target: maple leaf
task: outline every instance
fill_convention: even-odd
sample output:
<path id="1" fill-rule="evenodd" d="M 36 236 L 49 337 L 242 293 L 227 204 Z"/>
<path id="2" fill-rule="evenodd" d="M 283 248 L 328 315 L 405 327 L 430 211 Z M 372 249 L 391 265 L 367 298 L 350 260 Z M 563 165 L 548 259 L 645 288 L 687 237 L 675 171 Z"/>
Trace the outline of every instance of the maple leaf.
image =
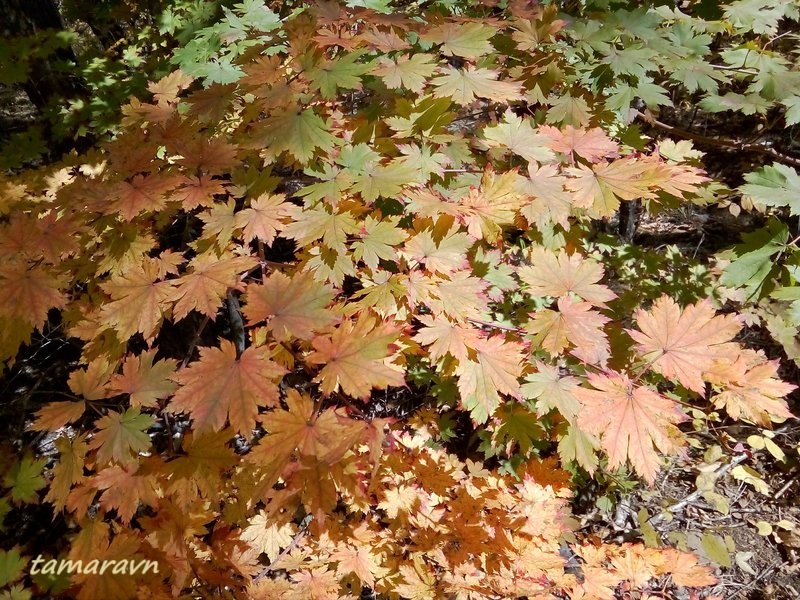
<path id="1" fill-rule="evenodd" d="M 497 102 L 504 103 L 522 99 L 521 88 L 519 82 L 497 81 L 498 73 L 492 70 L 481 68 L 477 68 L 469 65 L 464 69 L 457 69 L 450 67 L 443 68 L 443 74 L 431 80 L 432 85 L 436 88 L 433 93 L 433 97 L 440 98 L 449 97 L 458 104 L 464 106 L 471 104 L 477 97 L 484 98 Z"/>
<path id="2" fill-rule="evenodd" d="M 610 162 L 602 162 L 595 164 L 590 168 L 584 165 L 566 170 L 573 177 L 566 182 L 566 187 L 575 192 L 574 203 L 576 207 L 589 209 L 591 215 L 602 218 L 612 216 L 620 205 L 620 200 L 651 199 L 657 196 L 651 190 L 651 186 L 655 183 L 651 178 L 655 172 L 652 164 L 631 158 L 623 158 Z"/>
<path id="3" fill-rule="evenodd" d="M 732 348 L 729 343 L 742 327 L 739 319 L 733 315 L 717 315 L 709 300 L 705 299 L 683 309 L 671 298 L 663 296 L 656 300 L 649 311 L 638 309 L 634 315 L 639 330 L 626 330 L 637 344 L 637 350 L 644 361 L 657 372 L 670 379 L 676 380 L 689 390 L 704 394 L 703 372 L 709 369 L 715 359 L 729 357 Z"/>
<path id="4" fill-rule="evenodd" d="M 227 446 L 234 434 L 230 429 L 223 429 L 218 432 L 197 436 L 190 432 L 185 437 L 182 446 L 184 452 L 169 463 L 170 483 L 168 489 L 170 493 L 178 493 L 182 491 L 191 490 L 187 495 L 196 496 L 198 491 L 205 497 L 210 497 L 217 493 L 223 484 L 221 474 L 232 467 L 238 461 L 233 449 Z"/>
<path id="5" fill-rule="evenodd" d="M 16 503 L 31 503 L 38 499 L 36 492 L 44 487 L 46 483 L 42 473 L 47 461 L 46 459 L 33 459 L 28 453 L 18 460 L 13 462 L 11 467 L 5 475 L 3 485 L 10 489 L 10 499 Z"/>
<path id="6" fill-rule="evenodd" d="M 274 563 L 282 548 L 289 546 L 297 532 L 297 527 L 292 523 L 279 524 L 271 521 L 265 513 L 261 511 L 250 519 L 247 527 L 243 529 L 240 538 L 253 548 L 259 553 L 265 553 L 269 559 L 270 563 Z"/>
<path id="7" fill-rule="evenodd" d="M 570 353 L 589 364 L 604 365 L 610 354 L 609 343 L 602 327 L 610 320 L 593 309 L 592 305 L 586 302 L 575 302 L 571 297 L 562 297 L 557 302 L 558 312 L 547 309 L 532 314 L 533 320 L 526 327 L 527 331 L 534 335 L 533 342 L 546 350 L 553 356 L 557 356 L 571 343 L 574 347 Z"/>
<path id="8" fill-rule="evenodd" d="M 53 503 L 55 511 L 61 511 L 65 507 L 71 489 L 73 485 L 83 482 L 86 478 L 84 474 L 84 466 L 86 459 L 86 455 L 89 449 L 84 436 L 80 435 L 72 439 L 65 436 L 58 437 L 55 441 L 55 446 L 59 453 L 59 459 L 52 470 L 53 478 L 44 501 Z"/>
<path id="9" fill-rule="evenodd" d="M 127 464 L 136 462 L 139 452 L 145 452 L 151 445 L 150 436 L 145 432 L 154 424 L 154 419 L 149 415 L 140 413 L 138 409 L 130 408 L 123 413 L 109 411 L 107 415 L 97 420 L 95 424 L 97 431 L 89 443 L 89 448 L 97 451 L 97 460 L 101 463 L 107 463 L 114 460 L 122 464 Z"/>
<path id="10" fill-rule="evenodd" d="M 538 168 L 535 163 L 530 163 L 528 169 L 528 177 L 521 182 L 521 188 L 524 193 L 532 197 L 529 202 L 523 205 L 520 212 L 530 225 L 534 225 L 542 231 L 552 223 L 559 223 L 563 228 L 568 229 L 572 205 L 572 195 L 564 189 L 567 178 L 560 174 L 558 168 L 554 165 L 545 165 Z"/>
<path id="11" fill-rule="evenodd" d="M 68 384 L 71 390 L 77 395 L 82 396 L 88 400 L 99 400 L 107 397 L 109 393 L 107 386 L 110 376 L 115 369 L 115 365 L 109 363 L 106 357 L 100 356 L 90 362 L 86 368 L 80 368 L 70 373 Z"/>
<path id="12" fill-rule="evenodd" d="M 460 217 L 466 226 L 468 233 L 477 239 L 485 239 L 489 242 L 495 242 L 502 236 L 501 226 L 513 224 L 518 211 L 526 201 L 519 188 L 520 178 L 516 171 L 511 171 L 497 176 L 490 168 L 483 174 L 480 187 L 470 189 L 469 193 L 458 200 Z"/>
<path id="13" fill-rule="evenodd" d="M 328 566 L 323 566 L 307 569 L 293 573 L 290 577 L 293 583 L 292 588 L 292 596 L 297 599 L 304 598 L 316 600 L 340 600 L 341 596 L 339 591 L 340 587 L 335 571 L 329 570 Z"/>
<path id="14" fill-rule="evenodd" d="M 470 22 L 464 23 L 454 23 L 450 22 L 434 27 L 423 33 L 419 38 L 424 42 L 441 44 L 442 53 L 448 56 L 453 55 L 471 59 L 477 58 L 490 52 L 494 49 L 489 41 L 497 32 L 495 28 L 479 23 Z"/>
<path id="15" fill-rule="evenodd" d="M 232 239 L 234 230 L 237 226 L 237 220 L 234 214 L 236 203 L 234 199 L 229 199 L 226 203 L 216 202 L 209 210 L 201 212 L 197 216 L 204 224 L 203 229 L 203 233 L 200 239 L 208 240 L 220 249 L 225 248 Z"/>
<path id="16" fill-rule="evenodd" d="M 768 428 L 773 420 L 779 421 L 794 417 L 783 398 L 795 390 L 797 386 L 781 381 L 777 376 L 779 361 L 765 361 L 756 353 L 752 356 L 742 353 L 733 361 L 729 359 L 722 359 L 714 361 L 708 371 L 703 373 L 703 378 L 722 390 L 713 395 L 710 400 L 719 408 L 724 408 L 731 417 L 738 420 L 743 419 Z"/>
<path id="17" fill-rule="evenodd" d="M 460 232 L 459 224 L 453 224 L 446 232 L 442 232 L 438 223 L 434 230 L 427 229 L 418 233 L 408 240 L 400 253 L 408 259 L 414 260 L 424 265 L 429 272 L 438 272 L 445 275 L 468 267 L 467 252 L 475 243 L 475 238 L 464 232 Z M 440 219 L 439 223 L 443 223 L 446 219 Z"/>
<path id="18" fill-rule="evenodd" d="M 167 399 L 178 387 L 169 377 L 176 371 L 177 361 L 170 359 L 164 359 L 153 363 L 156 352 L 154 348 L 136 356 L 131 355 L 124 361 L 122 373 L 113 375 L 109 384 L 113 392 L 130 394 L 130 403 L 132 407 L 158 407 L 158 400 Z"/>
<path id="19" fill-rule="evenodd" d="M 244 243 L 248 244 L 256 238 L 268 246 L 272 245 L 276 235 L 284 228 L 282 220 L 286 215 L 286 208 L 290 205 L 285 200 L 285 196 L 281 194 L 268 195 L 264 194 L 250 201 L 250 206 L 236 213 L 235 218 L 236 228 L 243 228 Z"/>
<path id="20" fill-rule="evenodd" d="M 534 246 L 530 252 L 530 264 L 519 268 L 516 273 L 528 287 L 528 293 L 535 296 L 550 296 L 559 298 L 573 293 L 582 299 L 596 306 L 603 307 L 616 296 L 608 287 L 597 283 L 603 278 L 604 267 L 595 261 L 587 259 L 577 253 L 569 255 L 561 249 L 558 254 L 539 246 Z"/>
<path id="21" fill-rule="evenodd" d="M 312 90 L 318 90 L 324 99 L 333 99 L 336 95 L 337 88 L 350 89 L 361 89 L 361 76 L 369 71 L 372 63 L 358 63 L 357 60 L 368 52 L 364 49 L 347 54 L 340 54 L 331 60 L 324 60 L 313 68 L 308 71 L 307 75 Z"/>
<path id="22" fill-rule="evenodd" d="M 324 364 L 315 381 L 321 382 L 321 390 L 326 394 L 334 393 L 340 386 L 343 392 L 354 397 L 367 398 L 372 388 L 383 389 L 389 386 L 399 386 L 404 384 L 404 376 L 402 368 L 393 365 L 387 360 L 390 355 L 390 347 L 399 335 L 399 331 L 389 323 L 376 324 L 375 319 L 367 314 L 362 314 L 354 324 L 350 319 L 342 322 L 330 336 L 318 336 L 311 341 L 315 350 L 306 359 L 310 364 Z"/>
<path id="23" fill-rule="evenodd" d="M 578 418 L 578 426 L 585 431 L 599 436 L 602 449 L 608 454 L 609 468 L 613 469 L 623 464 L 627 459 L 639 474 L 652 485 L 662 461 L 656 449 L 668 454 L 678 451 L 680 436 L 675 424 L 688 418 L 677 403 L 646 387 L 636 385 L 624 374 L 609 372 L 605 374 L 587 373 L 588 382 L 594 389 L 579 387 L 573 392 L 582 405 Z"/>
<path id="24" fill-rule="evenodd" d="M 164 103 L 176 103 L 179 95 L 181 91 L 189 87 L 194 80 L 193 77 L 185 73 L 180 69 L 176 69 L 175 71 L 163 77 L 157 82 L 148 82 L 147 90 L 154 94 L 155 99 L 159 104 Z"/>
<path id="25" fill-rule="evenodd" d="M 392 217 L 381 221 L 368 216 L 364 221 L 358 240 L 353 243 L 353 254 L 355 260 L 362 260 L 367 266 L 373 270 L 377 268 L 380 260 L 395 261 L 397 257 L 395 247 L 405 241 L 409 235 L 402 228 L 398 227 L 399 217 Z"/>
<path id="26" fill-rule="evenodd" d="M 249 324 L 256 324 L 266 320 L 268 329 L 277 341 L 286 341 L 293 337 L 306 340 L 311 339 L 317 331 L 323 330 L 335 322 L 336 318 L 328 308 L 335 294 L 331 287 L 315 281 L 310 273 L 295 273 L 291 277 L 279 272 L 274 272 L 261 284 L 250 284 L 245 291 L 244 298 L 246 304 L 243 310 Z"/>
<path id="27" fill-rule="evenodd" d="M 227 256 L 217 257 L 212 251 L 196 256 L 190 263 L 191 271 L 172 283 L 175 287 L 167 296 L 167 300 L 176 302 L 174 309 L 174 319 L 179 320 L 185 318 L 191 310 L 195 310 L 215 320 L 219 308 L 229 289 L 241 289 L 240 277 L 241 273 L 248 271 L 258 264 L 255 258 L 248 256 Z"/>
<path id="28" fill-rule="evenodd" d="M 13 261 L 5 261 L 0 267 L 0 316 L 12 321 L 20 321 L 33 327 L 40 327 L 47 321 L 47 313 L 51 308 L 62 309 L 66 307 L 67 298 L 60 290 L 64 285 L 60 277 L 56 276 L 42 265 L 30 266 L 23 262 Z"/>
<path id="29" fill-rule="evenodd" d="M 35 413 L 35 419 L 30 428 L 36 431 L 55 431 L 74 421 L 78 420 L 83 414 L 86 406 L 85 401 L 82 400 L 78 401 L 70 401 L 52 402 L 45 405 Z"/>
<path id="30" fill-rule="evenodd" d="M 237 360 L 235 344 L 223 339 L 219 347 L 205 347 L 200 349 L 200 359 L 171 377 L 180 386 L 168 406 L 169 412 L 176 413 L 185 412 L 193 418 L 195 432 L 206 433 L 222 429 L 227 419 L 236 431 L 247 438 L 251 437 L 260 406 L 275 407 L 279 401 L 277 381 L 286 373 L 285 369 L 270 359 L 270 351 L 266 346 L 246 348 Z"/>
<path id="31" fill-rule="evenodd" d="M 142 334 L 147 342 L 153 340 L 164 318 L 170 311 L 168 302 L 176 283 L 172 281 L 158 281 L 163 277 L 156 262 L 145 259 L 142 263 L 112 276 L 110 280 L 99 285 L 111 298 L 111 302 L 104 303 L 100 311 L 100 322 L 114 329 L 120 341 L 126 341 L 137 332 Z"/>
<path id="32" fill-rule="evenodd" d="M 670 574 L 674 585 L 689 587 L 700 587 L 713 585 L 717 583 L 717 578 L 712 575 L 708 566 L 698 564 L 698 557 L 688 552 L 682 552 L 673 548 L 664 548 L 660 553 L 659 560 L 663 566 L 660 570 Z"/>
<path id="33" fill-rule="evenodd" d="M 274 159 L 283 152 L 288 151 L 300 164 L 308 164 L 316 151 L 329 152 L 334 146 L 334 138 L 324 120 L 310 108 L 302 110 L 292 107 L 282 112 L 276 112 L 262 122 L 258 130 L 254 135 L 253 147 L 263 148 L 268 152 L 268 156 Z"/>
<path id="34" fill-rule="evenodd" d="M 515 114 L 510 110 L 506 110 L 501 124 L 484 128 L 483 133 L 487 146 L 491 148 L 498 147 L 504 148 L 529 161 L 536 162 L 551 162 L 555 159 L 555 155 L 548 145 L 552 144 L 548 138 L 540 134 L 532 127 L 530 118 L 523 119 Z"/>
<path id="35" fill-rule="evenodd" d="M 517 379 L 522 375 L 523 345 L 516 342 L 506 342 L 502 336 L 494 336 L 480 341 L 475 349 L 475 360 L 460 361 L 455 371 L 458 376 L 458 386 L 463 407 L 470 411 L 472 419 L 477 423 L 485 423 L 500 404 L 500 394 L 505 394 L 517 399 L 521 399 L 520 385 Z"/>
<path id="36" fill-rule="evenodd" d="M 158 508 L 158 500 L 156 488 L 152 475 L 136 473 L 140 467 L 135 467 L 131 470 L 118 466 L 112 466 L 102 470 L 92 479 L 92 485 L 102 492 L 99 499 L 101 507 L 107 510 L 115 509 L 122 523 L 129 524 L 141 503 L 153 508 Z"/>
<path id="37" fill-rule="evenodd" d="M 132 221 L 141 211 L 157 211 L 164 208 L 169 197 L 168 192 L 176 188 L 181 182 L 180 178 L 159 174 L 147 175 L 136 175 L 130 182 L 122 181 L 117 183 L 111 197 L 115 198 L 108 209 L 113 212 L 118 212 L 125 221 Z"/>
<path id="38" fill-rule="evenodd" d="M 428 315 L 421 315 L 416 318 L 424 325 L 414 337 L 413 339 L 423 345 L 428 346 L 428 354 L 432 361 L 437 361 L 449 353 L 453 357 L 461 361 L 467 360 L 470 349 L 475 349 L 480 343 L 482 336 L 481 332 L 470 325 L 452 322 L 445 318 L 438 318 Z"/>
<path id="39" fill-rule="evenodd" d="M 180 186 L 175 189 L 170 196 L 170 200 L 179 201 L 184 209 L 188 211 L 201 206 L 209 207 L 214 205 L 214 195 L 224 195 L 227 189 L 224 181 L 201 175 L 197 177 L 184 177 Z"/>
<path id="40" fill-rule="evenodd" d="M 358 232 L 355 220 L 351 214 L 347 212 L 338 213 L 320 202 L 316 207 L 310 209 L 291 205 L 286 210 L 286 215 L 290 220 L 282 232 L 283 237 L 294 239 L 301 246 L 309 246 L 313 242 L 321 239 L 329 249 L 343 253 L 347 250 L 347 236 Z"/>
<path id="41" fill-rule="evenodd" d="M 421 53 L 416 53 L 409 56 L 398 56 L 393 59 L 381 58 L 377 66 L 372 69 L 372 74 L 381 77 L 388 88 L 393 89 L 405 88 L 416 93 L 421 92 L 428 78 L 435 73 L 437 66 L 432 55 Z"/>
<path id="42" fill-rule="evenodd" d="M 409 283 L 410 291 L 415 293 L 422 292 L 420 300 L 427 304 L 433 314 L 438 315 L 444 314 L 453 319 L 463 321 L 472 318 L 480 318 L 487 309 L 488 301 L 485 291 L 489 283 L 483 279 L 472 276 L 471 271 L 465 270 L 452 273 L 445 277 L 428 277 L 424 283 L 418 279 L 410 278 Z M 411 288 L 416 284 L 422 284 L 415 290 Z"/>
<path id="43" fill-rule="evenodd" d="M 355 575 L 363 586 L 373 588 L 377 577 L 384 577 L 390 570 L 381 565 L 382 557 L 376 550 L 366 545 L 339 544 L 337 548 L 331 555 L 331 560 L 337 561 L 337 574 L 341 577 L 346 577 L 351 574 Z"/>
<path id="44" fill-rule="evenodd" d="M 551 150 L 565 154 L 572 158 L 576 155 L 580 156 L 592 164 L 604 158 L 615 158 L 619 149 L 619 145 L 611 140 L 601 128 L 577 129 L 570 125 L 566 126 L 563 131 L 549 125 L 541 125 L 538 130 L 551 140 L 549 146 Z"/>
<path id="45" fill-rule="evenodd" d="M 562 375 L 557 367 L 553 367 L 540 362 L 536 362 L 536 372 L 526 375 L 525 382 L 521 387 L 521 392 L 524 398 L 538 399 L 536 406 L 537 415 L 541 417 L 551 410 L 556 409 L 568 421 L 573 422 L 575 417 L 578 413 L 579 405 L 574 393 L 575 389 L 579 386 L 580 380 L 574 377 Z"/>
<path id="46" fill-rule="evenodd" d="M 328 409 L 316 415 L 313 401 L 306 395 L 289 388 L 286 398 L 287 410 L 277 409 L 269 412 L 262 420 L 264 427 L 268 432 L 254 449 L 252 458 L 257 462 L 269 462 L 284 464 L 296 450 L 302 456 L 315 458 L 324 463 L 331 465 L 337 462 L 364 434 L 365 426 L 363 422 L 350 420 L 333 409 Z"/>

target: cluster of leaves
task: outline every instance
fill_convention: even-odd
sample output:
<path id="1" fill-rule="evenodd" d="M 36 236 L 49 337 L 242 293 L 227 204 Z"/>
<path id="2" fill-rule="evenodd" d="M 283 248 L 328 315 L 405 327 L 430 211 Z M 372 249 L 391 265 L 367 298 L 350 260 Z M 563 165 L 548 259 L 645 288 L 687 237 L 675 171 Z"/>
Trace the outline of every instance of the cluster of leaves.
<path id="1" fill-rule="evenodd" d="M 615 216 L 622 202 L 643 201 L 649 209 L 708 201 L 713 187 L 687 151 L 665 141 L 651 147 L 608 108 L 623 108 L 649 88 L 645 69 L 623 74 L 615 57 L 616 84 L 633 86 L 625 101 L 587 85 L 585 45 L 566 51 L 582 29 L 561 19 L 555 8 L 512 3 L 503 12 L 488 5 L 474 18 L 437 11 L 408 15 L 318 3 L 283 18 L 256 2 L 245 2 L 197 39 L 219 38 L 220 57 L 202 89 L 181 69 L 148 86 L 152 97 L 130 100 L 117 137 L 101 149 L 52 167 L 1 180 L 0 273 L 0 356 L 11 368 L 21 348 L 58 331 L 81 343 L 81 364 L 68 376 L 71 399 L 48 402 L 34 415 L 32 430 L 55 435 L 57 462 L 44 479 L 45 461 L 28 457 L 2 464 L 5 507 L 45 500 L 78 530 L 70 545 L 50 550 L 74 560 L 152 558 L 165 568 L 143 577 L 76 576 L 69 582 L 80 599 L 223 590 L 255 598 L 356 598 L 363 587 L 402 598 L 613 597 L 615 591 L 712 584 L 715 578 L 692 555 L 666 548 L 594 544 L 574 537 L 568 469 L 591 473 L 628 467 L 652 484 L 666 455 L 680 453 L 687 440 L 680 423 L 716 411 L 765 426 L 792 417 L 783 398 L 795 387 L 777 378 L 777 362 L 736 342 L 745 320 L 715 307 L 710 297 L 676 298 L 607 271 L 596 225 Z M 406 393 L 418 409 L 406 422 L 386 417 L 387 407 Z M 460 414 L 475 428 L 483 458 L 453 431 Z M 4 553 L 11 583 L 22 577 L 20 550 Z M 664 20 L 663 9 L 642 10 L 642 18 Z"/>

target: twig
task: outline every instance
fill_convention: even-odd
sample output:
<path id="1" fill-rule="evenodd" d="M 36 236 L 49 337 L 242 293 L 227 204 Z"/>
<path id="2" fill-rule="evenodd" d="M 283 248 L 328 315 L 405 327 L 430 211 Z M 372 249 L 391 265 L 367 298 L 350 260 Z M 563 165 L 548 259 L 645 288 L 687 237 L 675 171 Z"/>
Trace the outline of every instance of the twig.
<path id="1" fill-rule="evenodd" d="M 179 369 L 183 369 L 187 365 L 191 358 L 203 332 L 209 321 L 210 317 L 206 315 L 203 320 L 196 333 L 190 345 L 186 355 L 179 367 Z"/>
<path id="2" fill-rule="evenodd" d="M 798 473 L 796 473 L 791 477 L 790 477 L 786 483 L 776 492 L 773 498 L 776 499 L 780 498 L 797 480 L 798 476 Z"/>
<path id="3" fill-rule="evenodd" d="M 649 519 L 650 524 L 655 524 L 663 520 L 665 512 L 673 513 L 681 510 L 701 497 L 706 490 L 702 490 L 698 489 L 684 498 L 684 499 L 668 507 L 662 512 L 655 515 Z M 722 466 L 716 470 L 714 480 L 718 480 L 737 465 L 747 460 L 751 456 L 747 453 L 743 453 L 736 456 L 728 463 Z"/>
<path id="4" fill-rule="evenodd" d="M 635 116 L 641 117 L 644 121 L 651 125 L 680 137 L 721 148 L 731 152 L 739 151 L 752 152 L 767 155 L 781 163 L 800 167 L 800 158 L 779 152 L 762 144 L 750 143 L 734 140 L 712 137 L 688 131 L 679 128 L 662 122 L 656 119 L 652 115 L 643 113 L 635 110 Z"/>
<path id="5" fill-rule="evenodd" d="M 295 536 L 292 541 L 276 558 L 276 559 L 259 572 L 253 580 L 254 583 L 258 581 L 277 568 L 276 565 L 297 546 L 306 533 L 310 524 L 314 516 L 308 515 L 305 520 L 300 531 Z"/>
<path id="6" fill-rule="evenodd" d="M 467 320 L 472 323 L 478 325 L 497 329 L 517 333 L 522 333 L 525 331 L 523 329 L 516 327 L 503 325 L 499 323 L 493 322 L 489 322 L 478 319 L 472 318 L 468 318 Z"/>

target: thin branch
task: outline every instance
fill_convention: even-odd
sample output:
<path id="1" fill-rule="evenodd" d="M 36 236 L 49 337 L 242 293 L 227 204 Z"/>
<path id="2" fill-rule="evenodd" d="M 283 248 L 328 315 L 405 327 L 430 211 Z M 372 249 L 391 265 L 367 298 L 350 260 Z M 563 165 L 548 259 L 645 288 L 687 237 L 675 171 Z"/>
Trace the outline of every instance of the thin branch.
<path id="1" fill-rule="evenodd" d="M 203 320 L 196 333 L 190 345 L 186 355 L 179 367 L 179 369 L 183 369 L 188 363 L 190 361 L 196 347 L 205 328 L 210 320 L 209 316 L 207 314 Z"/>
<path id="2" fill-rule="evenodd" d="M 657 120 L 652 115 L 636 111 L 634 115 L 640 117 L 649 124 L 677 136 L 724 149 L 730 152 L 753 152 L 770 156 L 778 162 L 794 166 L 800 167 L 800 158 L 783 153 L 764 145 L 708 136 L 684 130 Z"/>
<path id="3" fill-rule="evenodd" d="M 499 323 L 493 322 L 489 322 L 473 318 L 468 318 L 467 320 L 474 324 L 487 327 L 510 332 L 519 333 L 524 333 L 523 329 L 516 327 L 503 325 Z"/>
<path id="4" fill-rule="evenodd" d="M 684 498 L 684 499 L 668 507 L 661 513 L 655 515 L 649 519 L 650 524 L 655 524 L 663 520 L 665 512 L 674 513 L 683 509 L 701 497 L 706 490 L 702 490 L 698 489 Z M 714 473 L 714 481 L 718 480 L 726 474 L 736 466 L 750 458 L 749 453 L 743 453 L 736 456 L 728 463 L 717 469 Z"/>

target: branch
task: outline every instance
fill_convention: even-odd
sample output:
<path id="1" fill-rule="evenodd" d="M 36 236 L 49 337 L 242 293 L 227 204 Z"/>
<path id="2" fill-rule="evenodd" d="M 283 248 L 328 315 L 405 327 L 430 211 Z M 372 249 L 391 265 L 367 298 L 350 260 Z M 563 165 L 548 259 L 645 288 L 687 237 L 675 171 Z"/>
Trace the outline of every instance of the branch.
<path id="1" fill-rule="evenodd" d="M 800 158 L 780 152 L 762 144 L 752 143 L 708 136 L 684 130 L 657 120 L 651 114 L 635 111 L 634 116 L 640 117 L 648 124 L 682 138 L 692 140 L 704 144 L 722 148 L 729 152 L 744 151 L 767 155 L 779 162 L 790 165 L 800 167 Z"/>
<path id="2" fill-rule="evenodd" d="M 655 515 L 649 519 L 650 524 L 655 524 L 663 520 L 665 512 L 673 513 L 681 510 L 693 502 L 701 497 L 706 490 L 702 490 L 698 489 L 684 498 L 684 499 L 668 507 L 662 512 Z M 717 481 L 737 465 L 749 459 L 750 455 L 747 453 L 743 453 L 736 456 L 728 463 L 717 469 L 714 473 L 714 481 Z"/>

